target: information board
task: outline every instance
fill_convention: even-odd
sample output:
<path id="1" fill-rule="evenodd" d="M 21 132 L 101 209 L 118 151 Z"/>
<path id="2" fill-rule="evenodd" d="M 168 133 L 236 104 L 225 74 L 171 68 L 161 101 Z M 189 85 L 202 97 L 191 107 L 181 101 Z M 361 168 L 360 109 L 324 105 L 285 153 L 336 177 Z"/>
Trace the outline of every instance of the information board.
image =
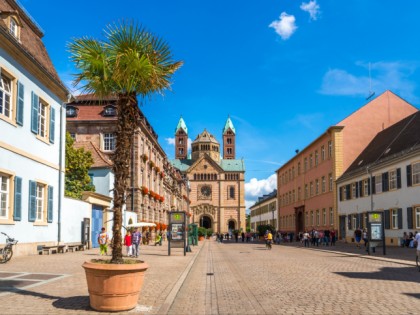
<path id="1" fill-rule="evenodd" d="M 186 213 L 181 211 L 173 211 L 169 213 L 169 230 L 170 234 L 168 240 L 168 255 L 171 255 L 171 248 L 184 248 L 184 257 L 186 254 Z"/>

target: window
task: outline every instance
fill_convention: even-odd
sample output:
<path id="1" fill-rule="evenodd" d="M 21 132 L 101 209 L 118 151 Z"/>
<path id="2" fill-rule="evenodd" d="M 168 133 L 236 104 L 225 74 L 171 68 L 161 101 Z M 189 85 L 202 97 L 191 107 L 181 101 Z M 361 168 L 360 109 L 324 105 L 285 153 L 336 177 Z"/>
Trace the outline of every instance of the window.
<path id="1" fill-rule="evenodd" d="M 316 179 L 315 184 L 315 194 L 318 195 L 319 193 L 319 181 L 320 180 Z"/>
<path id="2" fill-rule="evenodd" d="M 332 141 L 328 141 L 328 158 L 331 158 L 332 156 Z"/>
<path id="3" fill-rule="evenodd" d="M 326 226 L 327 224 L 327 219 L 326 210 L 324 207 L 323 212 L 323 225 Z"/>
<path id="4" fill-rule="evenodd" d="M 419 162 L 412 164 L 412 184 L 415 185 L 420 184 L 420 162 Z"/>
<path id="5" fill-rule="evenodd" d="M 325 159 L 325 146 L 321 146 L 321 161 L 324 161 Z"/>
<path id="6" fill-rule="evenodd" d="M 353 215 L 352 216 L 352 226 L 354 230 L 358 228 L 357 223 L 357 215 L 355 214 Z"/>
<path id="7" fill-rule="evenodd" d="M 301 199 L 301 187 L 298 187 L 298 201 L 302 200 Z"/>
<path id="8" fill-rule="evenodd" d="M 392 222 L 391 228 L 394 229 L 398 229 L 398 209 L 391 209 L 391 224 Z"/>
<path id="9" fill-rule="evenodd" d="M 227 138 L 227 144 L 232 144 L 232 138 Z"/>
<path id="10" fill-rule="evenodd" d="M 389 171 L 389 190 L 393 190 L 397 189 L 397 174 L 395 170 L 391 170 L 393 171 Z"/>
<path id="11" fill-rule="evenodd" d="M 315 212 L 311 211 L 311 225 L 314 225 L 314 213 Z"/>
<path id="12" fill-rule="evenodd" d="M 310 154 L 309 159 L 309 168 L 311 169 L 313 165 L 313 159 L 312 154 Z"/>
<path id="13" fill-rule="evenodd" d="M 66 111 L 66 117 L 77 117 L 77 115 L 78 109 L 76 107 L 72 106 L 67 106 Z"/>
<path id="14" fill-rule="evenodd" d="M 316 149 L 315 154 L 315 166 L 319 165 L 318 164 L 318 152 Z"/>
<path id="15" fill-rule="evenodd" d="M 330 173 L 329 176 L 329 191 L 332 191 L 333 189 L 333 180 L 332 173 Z"/>
<path id="16" fill-rule="evenodd" d="M 351 186 L 351 190 L 352 188 L 351 193 L 351 198 L 354 199 L 356 198 L 356 183 L 352 183 Z"/>
<path id="17" fill-rule="evenodd" d="M 14 37 L 18 39 L 19 37 L 19 32 L 18 25 L 15 19 L 14 18 L 10 18 L 10 22 L 9 27 L 10 32 Z"/>
<path id="18" fill-rule="evenodd" d="M 116 142 L 115 135 L 114 133 L 105 133 L 103 137 L 103 145 L 104 151 L 111 151 L 115 150 L 115 146 Z"/>
<path id="19" fill-rule="evenodd" d="M 235 187 L 233 186 L 229 186 L 228 191 L 228 199 L 235 199 Z"/>
<path id="20" fill-rule="evenodd" d="M 0 175 L 0 218 L 3 219 L 7 219 L 9 214 L 8 212 L 9 208 L 9 202 L 10 182 L 9 177 L 4 175 Z"/>
<path id="21" fill-rule="evenodd" d="M 363 180 L 363 196 L 368 196 L 369 194 L 369 183 L 368 179 L 364 179 L 366 180 Z"/>
<path id="22" fill-rule="evenodd" d="M 330 225 L 334 225 L 334 216 L 333 209 L 331 206 L 329 209 L 329 216 L 330 214 L 329 221 Z"/>
<path id="23" fill-rule="evenodd" d="M 117 115 L 117 111 L 115 106 L 109 106 L 105 107 L 105 108 L 103 112 L 103 116 L 110 117 L 115 116 Z"/>
<path id="24" fill-rule="evenodd" d="M 316 225 L 319 226 L 320 224 L 320 212 L 318 209 L 316 212 Z"/>
<path id="25" fill-rule="evenodd" d="M 310 182 L 310 197 L 314 196 L 313 195 L 313 182 Z"/>
<path id="26" fill-rule="evenodd" d="M 42 137 L 43 138 L 45 138 L 47 134 L 47 105 L 40 101 L 38 105 L 38 135 Z"/>
<path id="27" fill-rule="evenodd" d="M 49 143 L 54 143 L 55 133 L 55 109 L 34 93 L 32 91 L 31 98 L 32 103 L 31 114 L 31 131 L 39 137 L 45 142 L 49 137 Z"/>
<path id="28" fill-rule="evenodd" d="M 305 196 L 304 196 L 306 200 L 308 197 L 308 186 L 309 185 L 305 184 Z"/>
<path id="29" fill-rule="evenodd" d="M 304 170 L 306 173 L 308 165 L 307 162 L 307 158 L 304 158 Z"/>
<path id="30" fill-rule="evenodd" d="M 375 178 L 375 192 L 377 193 L 381 193 L 382 191 L 382 174 L 378 175 L 376 175 Z"/>
<path id="31" fill-rule="evenodd" d="M 36 220 L 34 221 L 43 221 L 44 217 L 44 202 L 45 194 L 44 189 L 45 191 L 45 186 L 41 184 L 37 183 L 36 186 Z"/>
<path id="32" fill-rule="evenodd" d="M 227 154 L 232 154 L 232 148 L 227 148 Z"/>
<path id="33" fill-rule="evenodd" d="M 342 188 L 342 199 L 343 201 L 347 200 L 347 187 L 345 184 Z"/>
<path id="34" fill-rule="evenodd" d="M 8 78 L 2 74 L 1 73 L 0 88 L 0 115 L 2 115 L 8 118 L 12 118 L 12 94 L 13 96 L 12 89 L 12 81 Z"/>
<path id="35" fill-rule="evenodd" d="M 326 189 L 326 183 L 325 176 L 322 176 L 322 193 L 325 193 Z"/>
<path id="36" fill-rule="evenodd" d="M 420 207 L 416 207 L 415 210 L 416 227 L 416 229 L 419 229 L 420 227 Z"/>

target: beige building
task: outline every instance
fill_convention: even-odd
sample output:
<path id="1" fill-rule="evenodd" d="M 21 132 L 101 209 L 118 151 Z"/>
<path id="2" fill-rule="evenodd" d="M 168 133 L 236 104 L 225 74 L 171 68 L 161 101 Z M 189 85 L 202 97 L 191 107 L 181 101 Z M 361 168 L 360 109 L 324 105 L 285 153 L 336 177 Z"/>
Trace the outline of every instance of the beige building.
<path id="1" fill-rule="evenodd" d="M 189 181 L 190 191 L 187 197 L 190 201 L 190 210 L 192 214 L 192 220 L 200 226 L 213 229 L 213 231 L 225 233 L 229 230 L 241 229 L 245 231 L 246 226 L 245 211 L 245 193 L 244 189 L 245 171 L 244 160 L 235 159 L 235 145 L 236 131 L 230 118 L 228 118 L 222 132 L 223 144 L 223 157 L 221 157 L 220 145 L 216 138 L 205 129 L 191 144 L 191 157 L 188 157 L 188 129 L 182 117 L 175 130 L 175 155 L 176 159 L 172 161 L 172 165 L 181 171 Z"/>
<path id="2" fill-rule="evenodd" d="M 277 220 L 278 215 L 277 212 L 277 190 L 275 190 L 268 194 L 262 196 L 258 198 L 254 205 L 250 207 L 250 221 L 251 231 L 257 231 L 257 227 L 261 225 L 269 225 L 273 226 L 278 231 Z"/>

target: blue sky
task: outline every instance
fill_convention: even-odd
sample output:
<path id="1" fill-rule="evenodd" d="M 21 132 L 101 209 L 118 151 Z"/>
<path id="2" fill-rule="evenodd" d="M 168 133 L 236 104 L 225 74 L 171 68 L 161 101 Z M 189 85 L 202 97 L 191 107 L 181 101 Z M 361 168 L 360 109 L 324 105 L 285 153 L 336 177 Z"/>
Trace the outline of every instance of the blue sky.
<path id="1" fill-rule="evenodd" d="M 109 23 L 123 19 L 135 19 L 168 42 L 176 60 L 183 60 L 185 64 L 174 77 L 172 91 L 146 102 L 142 109 L 159 135 L 160 143 L 171 159 L 175 155 L 171 140 L 180 115 L 185 119 L 192 140 L 205 128 L 221 141 L 221 131 L 229 114 L 237 130 L 237 158 L 244 158 L 247 166 L 246 181 L 246 198 L 248 207 L 260 195 L 275 188 L 274 171 L 294 155 L 295 149 L 302 149 L 330 126 L 338 122 L 364 104 L 370 89 L 369 68 L 370 62 L 372 90 L 379 94 L 388 88 L 417 107 L 420 100 L 419 82 L 420 50 L 419 32 L 420 28 L 420 1 L 370 0 L 339 1 L 335 0 L 298 1 L 294 0 L 262 0 L 258 1 L 220 0 L 161 0 L 80 1 L 19 0 L 45 31 L 44 43 L 63 82 L 70 82 L 73 68 L 65 45 L 73 38 L 84 36 L 100 37 L 105 26 Z"/>

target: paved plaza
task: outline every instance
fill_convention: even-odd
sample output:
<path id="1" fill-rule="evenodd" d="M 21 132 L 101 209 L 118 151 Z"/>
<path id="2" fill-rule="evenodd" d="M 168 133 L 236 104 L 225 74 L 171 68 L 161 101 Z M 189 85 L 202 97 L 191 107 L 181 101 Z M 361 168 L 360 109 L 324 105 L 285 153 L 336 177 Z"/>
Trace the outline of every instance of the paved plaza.
<path id="1" fill-rule="evenodd" d="M 334 248 L 304 248 L 298 243 L 276 246 L 267 251 L 263 243 L 241 243 L 229 242 L 220 244 L 212 240 L 207 240 L 194 247 L 193 252 L 184 257 L 181 250 L 172 250 L 172 256 L 167 256 L 167 247 L 143 246 L 141 256 L 149 265 L 138 306 L 127 314 L 420 314 L 420 274 L 414 266 L 415 249 L 389 248 L 384 258 L 381 251 L 369 257 L 351 244 L 339 244 Z M 83 261 L 97 257 L 98 249 L 81 252 L 13 258 L 8 264 L 0 265 L 0 302 L 2 306 L 1 314 L 98 314 L 90 309 L 84 271 L 81 267 Z"/>

